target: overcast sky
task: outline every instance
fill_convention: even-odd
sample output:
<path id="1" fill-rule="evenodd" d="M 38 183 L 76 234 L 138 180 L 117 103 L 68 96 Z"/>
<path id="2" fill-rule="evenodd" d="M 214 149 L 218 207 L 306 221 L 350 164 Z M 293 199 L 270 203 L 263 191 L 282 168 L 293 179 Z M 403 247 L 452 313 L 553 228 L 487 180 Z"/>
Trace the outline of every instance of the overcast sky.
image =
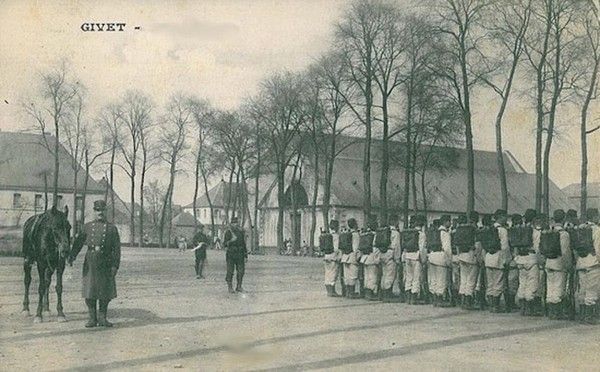
<path id="1" fill-rule="evenodd" d="M 31 125 L 29 119 L 20 112 L 18 102 L 33 94 L 37 75 L 64 57 L 71 61 L 74 72 L 88 89 L 92 110 L 117 98 L 125 89 L 138 88 L 148 93 L 160 107 L 172 92 L 181 91 L 208 98 L 218 108 L 235 108 L 243 98 L 252 94 L 261 78 L 280 69 L 300 70 L 329 48 L 334 24 L 341 14 L 346 2 L 341 0 L 248 1 L 172 1 L 164 4 L 160 1 L 104 1 L 95 3 L 71 0 L 64 2 L 0 1 L 0 129 L 5 130 L 21 130 Z M 560 135 L 553 148 L 551 178 L 561 187 L 579 181 L 578 113 L 573 110 L 561 114 Z M 514 97 L 505 120 L 505 148 L 513 153 L 528 171 L 532 171 L 534 164 L 533 124 L 535 120 L 529 101 L 523 97 Z M 493 120 L 498 105 L 492 93 L 478 92 L 474 100 L 475 148 L 494 150 Z M 127 24 L 124 32 L 103 33 L 81 32 L 80 25 L 84 22 L 122 22 Z M 590 181 L 600 181 L 600 131 L 590 140 Z M 192 183 L 182 176 L 175 198 L 176 203 L 191 203 Z M 117 189 L 123 196 L 127 186 L 124 182 Z M 599 111 L 596 101 L 596 117 Z"/>

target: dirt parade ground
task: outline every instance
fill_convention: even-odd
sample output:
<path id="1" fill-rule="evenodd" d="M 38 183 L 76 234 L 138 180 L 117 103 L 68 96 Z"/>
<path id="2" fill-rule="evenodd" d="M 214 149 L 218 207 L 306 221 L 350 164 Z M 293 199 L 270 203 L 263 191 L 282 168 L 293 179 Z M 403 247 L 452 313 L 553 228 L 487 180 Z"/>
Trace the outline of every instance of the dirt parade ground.
<path id="1" fill-rule="evenodd" d="M 193 254 L 169 250 L 124 248 L 120 272 L 117 277 L 118 298 L 111 303 L 108 316 L 115 324 L 114 328 L 84 329 L 86 317 L 85 306 L 80 296 L 82 260 L 78 259 L 66 272 L 64 302 L 68 323 L 56 322 L 55 295 L 51 293 L 51 313 L 45 315 L 43 324 L 33 324 L 33 318 L 21 315 L 23 287 L 21 258 L 0 258 L 0 369 L 5 371 L 64 370 L 193 370 L 197 371 L 330 369 L 335 370 L 503 370 L 508 371 L 539 370 L 547 371 L 568 370 L 592 371 L 600 369 L 600 327 L 584 326 L 574 322 L 522 317 L 518 314 L 490 314 L 486 312 L 470 312 L 455 308 L 440 308 L 333 298 L 326 297 L 323 285 L 322 263 L 321 259 L 273 256 L 249 256 L 244 294 L 228 294 L 224 278 L 225 266 L 223 252 L 209 251 L 205 279 L 197 280 L 193 274 Z M 33 313 L 37 304 L 37 274 L 35 270 L 31 296 Z"/>

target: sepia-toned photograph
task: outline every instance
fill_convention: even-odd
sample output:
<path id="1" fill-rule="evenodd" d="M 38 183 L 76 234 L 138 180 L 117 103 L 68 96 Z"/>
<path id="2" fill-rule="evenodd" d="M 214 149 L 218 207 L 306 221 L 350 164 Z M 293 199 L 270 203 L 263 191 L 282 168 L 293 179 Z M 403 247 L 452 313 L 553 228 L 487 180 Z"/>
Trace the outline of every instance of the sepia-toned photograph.
<path id="1" fill-rule="evenodd" d="M 399 371 L 600 371 L 600 0 L 104 0 L 0 0 L 0 371 Z"/>

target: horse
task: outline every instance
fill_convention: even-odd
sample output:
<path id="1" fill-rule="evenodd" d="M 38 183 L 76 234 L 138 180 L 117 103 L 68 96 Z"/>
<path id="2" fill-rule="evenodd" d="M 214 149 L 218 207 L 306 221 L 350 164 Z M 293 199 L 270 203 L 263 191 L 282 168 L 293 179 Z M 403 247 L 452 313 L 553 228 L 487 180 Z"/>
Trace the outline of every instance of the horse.
<path id="1" fill-rule="evenodd" d="M 39 299 L 34 323 L 42 323 L 42 309 L 49 313 L 49 290 L 53 273 L 56 271 L 57 317 L 58 322 L 67 321 L 63 312 L 62 297 L 62 278 L 65 267 L 65 263 L 71 248 L 71 241 L 70 234 L 71 226 L 68 220 L 68 207 L 63 213 L 54 206 L 43 213 L 32 216 L 24 223 L 23 234 L 24 280 L 25 290 L 23 304 L 23 314 L 30 317 L 29 308 L 29 289 L 31 281 L 31 275 L 32 265 L 36 262 L 39 276 L 39 285 L 38 289 Z"/>

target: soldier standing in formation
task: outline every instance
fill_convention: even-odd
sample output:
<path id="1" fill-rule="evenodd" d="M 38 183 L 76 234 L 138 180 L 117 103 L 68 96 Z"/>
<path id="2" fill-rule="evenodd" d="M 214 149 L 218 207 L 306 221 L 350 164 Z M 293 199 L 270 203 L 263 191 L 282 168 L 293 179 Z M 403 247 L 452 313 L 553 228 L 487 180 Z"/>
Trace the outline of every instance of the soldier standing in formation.
<path id="1" fill-rule="evenodd" d="M 336 291 L 335 288 L 339 273 L 341 256 L 341 252 L 339 250 L 339 237 L 338 233 L 339 227 L 339 222 L 336 220 L 332 220 L 329 224 L 330 232 L 327 233 L 323 232 L 320 238 L 320 245 L 321 249 L 324 254 L 325 276 L 325 288 L 329 297 L 341 297 Z"/>
<path id="2" fill-rule="evenodd" d="M 548 311 L 549 319 L 567 319 L 568 311 L 569 302 L 566 295 L 569 274 L 573 268 L 573 256 L 571 251 L 569 233 L 564 229 L 565 217 L 565 212 L 562 210 L 555 210 L 553 214 L 553 219 L 552 230 L 558 233 L 560 249 L 553 254 L 548 254 L 545 260 L 546 282 L 546 304 Z M 568 284 L 572 286 L 573 282 Z"/>
<path id="3" fill-rule="evenodd" d="M 597 208 L 588 209 L 586 224 L 578 224 L 575 211 L 555 210 L 552 226 L 547 225 L 544 214 L 537 215 L 532 209 L 525 212 L 525 223 L 520 215 L 512 215 L 509 227 L 506 211 L 497 209 L 493 222 L 490 215 L 483 215 L 480 228 L 474 229 L 478 225 L 479 215 L 474 212 L 469 219 L 469 229 L 474 236 L 464 234 L 465 229 L 457 225 L 454 237 L 449 230 L 451 226 L 450 216 L 446 215 L 435 221 L 437 236 L 431 228 L 424 231 L 425 219 L 421 216 L 412 216 L 410 227 L 402 231 L 390 230 L 388 250 L 387 239 L 373 237 L 373 223 L 368 224 L 368 228 L 359 236 L 355 220 L 349 220 L 349 225 L 354 231 L 352 248 L 360 247 L 365 265 L 366 279 L 366 300 L 379 300 L 373 292 L 381 290 L 383 302 L 400 302 L 391 294 L 395 276 L 392 264 L 396 260 L 405 262 L 404 276 L 398 279 L 399 286 L 409 294 L 408 304 L 420 304 L 419 295 L 423 290 L 423 271 L 422 246 L 429 251 L 428 273 L 434 306 L 454 306 L 443 299 L 450 282 L 449 273 L 452 261 L 452 244 L 457 246 L 461 267 L 460 293 L 463 297 L 463 309 L 483 309 L 487 302 L 479 297 L 477 307 L 472 306 L 474 293 L 486 293 L 491 312 L 511 311 L 514 304 L 513 292 L 518 294 L 525 315 L 542 315 L 544 309 L 548 314 L 549 319 L 567 319 L 575 314 L 578 298 L 580 321 L 587 324 L 598 324 L 598 302 L 600 294 L 600 241 L 599 214 Z M 346 283 L 354 283 L 356 275 L 350 273 L 356 270 L 356 259 L 350 258 L 352 252 L 347 246 L 343 261 L 348 269 Z M 373 260 L 373 251 L 378 251 L 382 281 L 377 282 L 377 273 L 369 260 Z M 516 279 L 508 279 L 512 269 L 517 275 Z M 503 295 L 505 310 L 501 309 L 500 300 Z M 518 269 L 508 268 L 512 260 Z M 573 265 L 577 271 L 577 279 L 573 278 Z M 540 268 L 544 269 L 545 276 L 540 276 Z M 378 229 L 376 234 L 384 234 L 383 229 Z M 354 288 L 350 287 L 348 293 L 354 293 Z M 543 295 L 545 302 L 537 299 Z M 576 266 L 573 260 L 574 252 L 576 257 Z M 516 284 L 508 283 L 514 280 Z"/>
<path id="4" fill-rule="evenodd" d="M 354 218 L 350 218 L 347 223 L 349 229 L 348 233 L 351 234 L 351 239 L 352 251 L 341 255 L 341 262 L 343 266 L 344 274 L 344 283 L 346 287 L 346 296 L 351 299 L 359 298 L 361 296 L 356 293 L 356 285 L 358 280 L 359 270 L 359 262 L 360 256 L 359 245 L 360 235 L 358 229 L 358 224 Z"/>
<path id="5" fill-rule="evenodd" d="M 226 268 L 227 266 L 226 279 L 229 293 L 243 292 L 242 284 L 245 271 L 245 263 L 247 262 L 248 254 L 245 239 L 245 230 L 239 226 L 239 222 L 237 217 L 232 217 L 230 225 L 224 235 L 224 245 L 226 249 Z M 233 280 L 234 270 L 236 273 L 236 288 L 234 291 L 232 282 Z"/>
<path id="6" fill-rule="evenodd" d="M 478 251 L 480 254 L 481 249 L 477 249 L 480 244 L 474 240 L 474 242 L 463 248 L 459 252 L 458 258 L 459 260 L 460 279 L 459 294 L 464 309 L 469 310 L 473 310 L 473 298 L 479 273 L 479 269 L 477 255 Z M 479 220 L 479 214 L 476 212 L 472 212 L 469 217 L 469 223 L 473 230 L 473 234 L 475 233 Z"/>
<path id="7" fill-rule="evenodd" d="M 107 311 L 110 300 L 117 297 L 115 277 L 119 268 L 121 255 L 120 240 L 117 228 L 106 220 L 106 203 L 102 200 L 96 200 L 93 207 L 96 214 L 96 220 L 85 224 L 82 230 L 76 238 L 68 259 L 69 264 L 73 263 L 83 246 L 87 246 L 83 267 L 83 283 L 82 296 L 85 300 L 88 310 L 89 317 L 85 327 L 90 328 L 98 326 L 105 327 L 113 327 L 112 323 L 107 320 Z"/>
<path id="8" fill-rule="evenodd" d="M 433 296 L 433 304 L 437 307 L 446 307 L 450 305 L 444 301 L 444 297 L 448 289 L 448 281 L 450 278 L 450 273 L 452 262 L 451 231 L 450 233 L 451 223 L 451 218 L 448 214 L 440 217 L 440 224 L 438 231 L 440 241 L 439 248 L 437 245 L 428 255 L 428 271 L 427 275 L 429 282 L 429 289 Z"/>
<path id="9" fill-rule="evenodd" d="M 594 208 L 587 209 L 587 222 L 579 226 L 579 230 L 588 231 L 589 235 L 584 233 L 580 235 L 583 239 L 579 238 L 582 243 L 580 247 L 576 247 L 578 256 L 576 268 L 579 279 L 579 286 L 583 302 L 580 307 L 582 321 L 589 324 L 598 324 L 598 313 L 597 304 L 600 292 L 600 239 L 599 214 L 598 209 Z"/>

